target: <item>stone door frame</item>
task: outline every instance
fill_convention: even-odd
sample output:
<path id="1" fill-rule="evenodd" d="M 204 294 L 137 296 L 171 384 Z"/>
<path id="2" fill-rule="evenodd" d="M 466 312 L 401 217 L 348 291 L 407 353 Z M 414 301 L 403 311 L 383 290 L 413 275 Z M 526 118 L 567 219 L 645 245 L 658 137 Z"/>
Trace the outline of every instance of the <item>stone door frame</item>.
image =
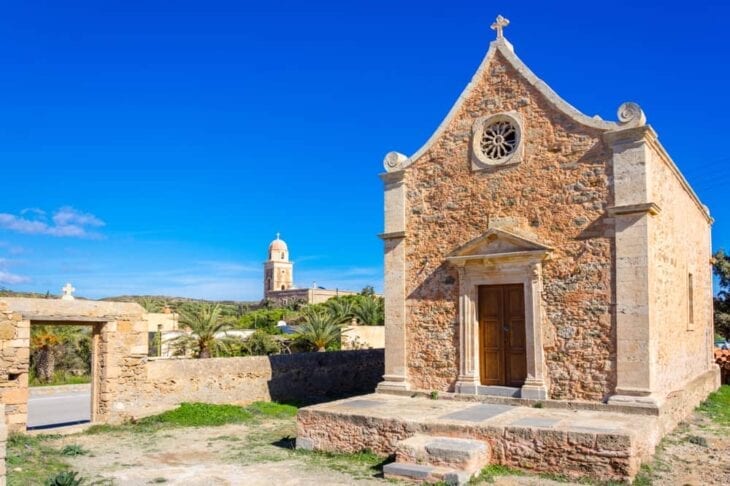
<path id="1" fill-rule="evenodd" d="M 104 369 L 102 365 L 104 362 L 102 341 L 101 336 L 108 321 L 96 320 L 79 320 L 79 318 L 65 319 L 61 318 L 35 317 L 30 317 L 20 322 L 25 326 L 26 322 L 29 327 L 29 335 L 33 326 L 49 325 L 50 326 L 83 326 L 90 327 L 92 331 L 91 338 L 91 354 L 90 373 L 91 377 L 90 386 L 90 398 L 91 402 L 89 423 L 93 424 L 98 422 L 100 410 L 100 390 L 102 373 Z M 27 390 L 30 391 L 30 384 L 27 382 Z M 26 399 L 26 411 L 28 406 L 28 399 Z M 28 366 L 30 366 L 30 360 L 28 360 Z"/>
<path id="2" fill-rule="evenodd" d="M 527 377 L 524 384 L 518 391 L 521 398 L 532 399 L 547 399 L 546 375 L 541 324 L 543 312 L 542 297 L 542 261 L 546 255 L 546 251 L 523 251 L 511 254 L 471 256 L 466 258 L 452 257 L 447 259 L 457 267 L 459 276 L 459 375 L 455 388 L 457 393 L 487 395 L 511 395 L 509 387 L 492 387 L 481 385 L 480 377 L 479 354 L 478 287 L 482 285 L 495 285 L 522 284 L 524 288 L 527 368 Z"/>

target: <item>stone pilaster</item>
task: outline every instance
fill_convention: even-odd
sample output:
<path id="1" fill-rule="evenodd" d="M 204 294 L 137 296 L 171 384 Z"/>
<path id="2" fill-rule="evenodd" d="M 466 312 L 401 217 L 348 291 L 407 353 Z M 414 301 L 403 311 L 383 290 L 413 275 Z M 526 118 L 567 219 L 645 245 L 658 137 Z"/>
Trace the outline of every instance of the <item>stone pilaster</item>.
<path id="1" fill-rule="evenodd" d="M 661 210 L 651 201 L 648 166 L 651 155 L 650 144 L 657 136 L 650 126 L 642 125 L 607 132 L 603 137 L 613 151 L 613 161 L 615 205 L 609 209 L 609 214 L 615 218 L 616 287 L 616 323 L 617 353 L 616 362 L 617 380 L 615 394 L 609 399 L 609 403 L 651 407 L 659 407 L 661 399 L 657 389 L 656 368 L 658 349 L 657 325 L 652 318 L 650 297 L 654 280 L 650 251 L 650 235 L 652 219 Z"/>
<path id="2" fill-rule="evenodd" d="M 381 175 L 385 188 L 385 232 L 379 236 L 384 240 L 385 247 L 384 268 L 385 330 L 385 373 L 382 381 L 378 386 L 378 391 L 399 390 L 409 390 L 407 367 L 406 330 L 405 322 L 406 316 L 406 283 L 405 260 L 406 256 L 405 209 L 405 196 L 404 171 L 397 171 Z"/>

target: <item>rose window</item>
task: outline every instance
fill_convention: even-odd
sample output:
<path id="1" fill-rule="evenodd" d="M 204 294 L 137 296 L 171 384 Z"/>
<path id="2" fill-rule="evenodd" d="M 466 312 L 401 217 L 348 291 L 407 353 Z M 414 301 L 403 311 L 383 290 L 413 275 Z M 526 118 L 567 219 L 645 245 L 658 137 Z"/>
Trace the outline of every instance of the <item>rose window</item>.
<path id="1" fill-rule="evenodd" d="M 518 135 L 518 130 L 514 123 L 508 120 L 498 120 L 484 127 L 480 142 L 481 153 L 487 158 L 493 161 L 498 161 L 507 157 L 513 154 L 517 148 L 519 142 Z"/>

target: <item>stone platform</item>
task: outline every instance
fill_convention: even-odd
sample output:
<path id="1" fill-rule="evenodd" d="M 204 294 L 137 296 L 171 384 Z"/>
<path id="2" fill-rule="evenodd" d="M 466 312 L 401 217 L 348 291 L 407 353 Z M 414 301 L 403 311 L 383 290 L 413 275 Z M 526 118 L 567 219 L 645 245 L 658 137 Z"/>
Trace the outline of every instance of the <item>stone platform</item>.
<path id="1" fill-rule="evenodd" d="M 463 439 L 485 444 L 488 450 L 479 457 L 486 457 L 488 462 L 536 472 L 554 472 L 574 478 L 588 476 L 605 480 L 631 480 L 638 472 L 641 462 L 651 456 L 662 435 L 662 427 L 657 416 L 603 411 L 544 408 L 395 395 L 378 393 L 299 409 L 298 418 L 297 447 L 332 452 L 355 452 L 367 449 L 380 454 L 395 456 L 396 462 L 385 473 L 416 479 L 429 477 L 429 467 L 439 473 L 446 464 L 433 464 L 425 454 L 408 453 L 414 450 L 413 444 L 442 443 L 450 438 Z M 475 471 L 457 468 L 454 472 L 466 471 L 469 478 Z"/>

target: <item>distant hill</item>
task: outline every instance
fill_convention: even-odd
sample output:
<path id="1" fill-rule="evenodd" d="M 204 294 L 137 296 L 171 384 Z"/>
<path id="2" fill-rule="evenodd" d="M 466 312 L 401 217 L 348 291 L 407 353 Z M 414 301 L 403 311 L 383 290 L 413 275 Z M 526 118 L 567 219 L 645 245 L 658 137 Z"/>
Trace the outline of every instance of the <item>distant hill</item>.
<path id="1" fill-rule="evenodd" d="M 223 315 L 239 315 L 249 310 L 254 310 L 260 307 L 260 301 L 238 301 L 228 300 L 218 301 L 169 296 L 151 295 L 123 295 L 121 296 L 115 296 L 98 299 L 89 299 L 79 296 L 74 297 L 83 300 L 95 300 L 115 302 L 134 302 L 141 305 L 150 312 L 161 311 L 166 304 L 173 310 L 184 304 L 219 304 L 222 308 Z M 0 288 L 0 297 L 15 297 L 56 299 L 60 298 L 60 295 L 48 293 L 28 292 L 21 292 Z"/>
<path id="2" fill-rule="evenodd" d="M 44 298 L 53 299 L 61 297 L 59 295 L 47 293 L 27 292 L 20 292 L 14 291 L 0 287 L 0 297 L 13 297 L 36 298 Z"/>

